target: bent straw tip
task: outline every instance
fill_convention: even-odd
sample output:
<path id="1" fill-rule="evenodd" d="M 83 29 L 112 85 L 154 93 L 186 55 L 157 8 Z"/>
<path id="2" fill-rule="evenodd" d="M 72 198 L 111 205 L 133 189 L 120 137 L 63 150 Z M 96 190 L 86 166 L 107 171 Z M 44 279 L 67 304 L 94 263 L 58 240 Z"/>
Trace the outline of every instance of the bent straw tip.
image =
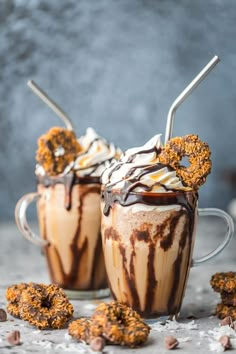
<path id="1" fill-rule="evenodd" d="M 27 86 L 31 87 L 36 85 L 34 81 L 34 80 L 31 79 L 27 81 Z"/>
<path id="2" fill-rule="evenodd" d="M 220 58 L 218 55 L 216 55 L 211 59 L 213 60 L 217 63 L 220 62 L 221 59 Z"/>

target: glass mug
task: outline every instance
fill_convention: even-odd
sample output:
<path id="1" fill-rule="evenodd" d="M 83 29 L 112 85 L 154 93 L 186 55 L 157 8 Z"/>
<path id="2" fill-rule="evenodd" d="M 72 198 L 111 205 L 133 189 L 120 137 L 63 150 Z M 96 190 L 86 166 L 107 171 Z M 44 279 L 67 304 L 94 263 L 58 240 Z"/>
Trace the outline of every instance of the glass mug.
<path id="1" fill-rule="evenodd" d="M 85 299 L 89 299 L 109 296 L 100 231 L 101 216 L 100 207 L 100 192 L 101 186 L 99 182 L 99 178 L 93 177 L 89 177 L 79 178 L 75 176 L 67 175 L 63 177 L 44 177 L 38 178 L 37 189 L 37 193 L 30 193 L 23 196 L 18 202 L 15 209 L 15 217 L 17 225 L 23 236 L 35 244 L 43 248 L 46 259 L 51 282 L 57 284 L 65 290 L 70 298 Z M 41 237 L 37 236 L 31 229 L 28 224 L 26 217 L 26 211 L 28 207 L 33 202 L 37 202 L 37 211 L 40 233 Z"/>
<path id="2" fill-rule="evenodd" d="M 224 211 L 212 208 L 204 209 L 197 209 L 198 194 L 194 192 L 142 193 L 114 191 L 104 189 L 102 193 L 102 237 L 105 262 L 111 293 L 115 299 L 129 305 L 147 319 L 162 317 L 172 319 L 178 317 L 184 295 L 190 267 L 198 265 L 211 259 L 221 252 L 232 238 L 234 231 L 234 225 L 231 217 Z M 207 255 L 199 259 L 192 259 L 197 219 L 197 215 L 213 215 L 221 218 L 228 224 L 228 230 L 221 245 Z"/>

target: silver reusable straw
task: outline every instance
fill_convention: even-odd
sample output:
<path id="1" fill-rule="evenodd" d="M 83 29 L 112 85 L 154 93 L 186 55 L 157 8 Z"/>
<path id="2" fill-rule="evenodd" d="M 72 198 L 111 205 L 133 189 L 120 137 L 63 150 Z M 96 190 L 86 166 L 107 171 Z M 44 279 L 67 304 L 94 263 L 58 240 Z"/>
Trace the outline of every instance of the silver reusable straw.
<path id="1" fill-rule="evenodd" d="M 42 90 L 33 80 L 29 80 L 27 84 L 38 97 L 45 103 L 62 119 L 65 124 L 67 129 L 72 131 L 74 130 L 70 119 L 65 112 L 61 109 L 57 103 L 56 103 Z"/>
<path id="2" fill-rule="evenodd" d="M 165 137 L 165 144 L 169 141 L 172 136 L 174 119 L 177 108 L 181 105 L 184 101 L 193 91 L 200 83 L 210 72 L 219 62 L 220 60 L 218 56 L 214 56 L 211 60 L 202 70 L 192 81 L 182 92 L 175 100 L 172 104 L 169 110 L 167 118 Z"/>

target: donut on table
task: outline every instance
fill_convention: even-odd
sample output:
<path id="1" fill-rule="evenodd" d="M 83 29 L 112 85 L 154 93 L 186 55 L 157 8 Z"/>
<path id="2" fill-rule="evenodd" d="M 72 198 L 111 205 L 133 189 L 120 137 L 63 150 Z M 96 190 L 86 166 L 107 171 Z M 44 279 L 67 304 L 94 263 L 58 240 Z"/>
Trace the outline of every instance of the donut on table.
<path id="1" fill-rule="evenodd" d="M 30 284 L 25 283 L 22 283 L 18 284 L 14 284 L 6 289 L 6 298 L 9 303 L 7 305 L 7 312 L 11 315 L 18 318 L 20 317 L 19 308 L 19 303 L 22 292 L 26 289 L 31 285 L 34 283 L 28 283 Z"/>
<path id="2" fill-rule="evenodd" d="M 230 293 L 236 293 L 236 272 L 230 272 L 232 271 L 228 272 L 223 272 L 214 274 L 211 279 L 210 283 L 212 287 L 215 292 L 225 292 L 229 294 Z"/>
<path id="3" fill-rule="evenodd" d="M 56 329 L 63 328 L 68 321 L 72 318 L 73 312 L 73 306 L 69 301 L 63 290 L 56 285 L 50 285 L 34 284 L 23 291 L 19 302 L 19 306 L 20 318 L 27 321 L 31 324 L 35 326 L 40 329 L 52 328 Z"/>
<path id="4" fill-rule="evenodd" d="M 144 343 L 147 339 L 151 328 L 143 321 L 138 313 L 127 306 L 116 301 L 108 303 L 101 303 L 96 309 L 90 320 L 83 318 L 72 322 L 69 326 L 69 333 L 73 338 L 90 343 L 93 338 L 102 337 L 106 340 L 108 344 L 116 344 L 125 345 L 131 347 L 137 347 Z"/>

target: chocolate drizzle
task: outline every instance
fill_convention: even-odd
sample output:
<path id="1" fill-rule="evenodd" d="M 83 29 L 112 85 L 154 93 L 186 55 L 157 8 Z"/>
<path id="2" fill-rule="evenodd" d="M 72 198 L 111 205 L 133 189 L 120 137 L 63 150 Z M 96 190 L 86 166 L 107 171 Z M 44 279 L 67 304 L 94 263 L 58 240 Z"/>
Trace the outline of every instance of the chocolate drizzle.
<path id="1" fill-rule="evenodd" d="M 103 212 L 105 216 L 108 216 L 110 209 L 114 203 L 118 203 L 123 206 L 128 206 L 133 205 L 139 203 L 147 205 L 165 206 L 174 205 L 180 205 L 186 209 L 191 214 L 194 206 L 198 198 L 197 192 L 175 191 L 167 193 L 160 193 L 138 192 L 134 192 L 124 193 L 123 190 L 113 190 L 109 188 L 104 187 L 101 193 L 102 198 L 105 204 Z"/>
<path id="2" fill-rule="evenodd" d="M 37 184 L 41 184 L 47 188 L 49 187 L 53 187 L 58 184 L 63 184 L 65 188 L 65 208 L 68 210 L 72 209 L 71 208 L 71 199 L 72 187 L 77 184 L 95 184 L 100 183 L 100 178 L 98 177 L 94 177 L 90 176 L 86 177 L 79 177 L 74 173 L 69 173 L 69 174 L 53 177 L 55 176 L 50 176 L 50 177 L 46 175 L 44 176 L 37 176 Z"/>
<path id="3" fill-rule="evenodd" d="M 85 210 L 84 205 L 84 200 L 88 194 L 100 194 L 100 186 L 99 179 L 94 177 L 79 178 L 73 174 L 70 174 L 62 177 L 40 177 L 37 182 L 45 188 L 53 188 L 58 184 L 63 184 L 65 189 L 65 213 L 70 213 L 73 206 L 72 203 L 72 192 L 75 187 L 78 194 L 76 198 L 78 201 L 78 219 L 76 218 L 77 227 L 71 242 L 68 246 L 70 248 L 71 260 L 71 265 L 70 270 L 66 272 L 64 269 L 62 255 L 60 254 L 56 244 L 52 242 L 47 246 L 43 248 L 46 255 L 51 281 L 66 289 L 75 290 L 92 290 L 103 289 L 107 287 L 107 283 L 103 255 L 100 232 L 99 227 L 97 234 L 82 235 L 81 225 L 82 225 L 84 214 L 90 212 Z M 88 249 L 90 247 L 90 242 L 94 242 L 96 240 L 93 256 L 91 260 L 91 272 L 89 276 L 89 282 L 85 285 L 81 285 L 81 279 L 83 284 L 85 284 L 83 278 L 84 273 L 83 269 L 87 267 L 86 262 L 88 262 Z M 42 237 L 46 240 L 48 240 L 47 229 L 47 214 L 44 206 L 45 201 L 41 198 L 40 203 L 39 212 L 42 222 L 41 227 Z M 83 237 L 83 241 L 81 242 L 81 237 Z"/>
<path id="4" fill-rule="evenodd" d="M 156 233 L 151 237 L 151 230 L 153 230 L 153 224 L 142 223 L 138 228 L 133 230 L 130 239 L 131 255 L 129 267 L 129 273 L 127 267 L 126 251 L 127 245 L 123 246 L 122 237 L 116 230 L 114 225 L 104 230 L 104 240 L 110 238 L 118 243 L 123 262 L 123 270 L 125 274 L 126 283 L 131 294 L 131 300 L 127 300 L 127 304 L 131 305 L 135 309 L 143 316 L 147 318 L 154 317 L 161 315 L 170 315 L 177 314 L 180 308 L 191 261 L 192 239 L 195 220 L 195 211 L 199 194 L 195 192 L 190 192 L 178 191 L 166 193 L 130 192 L 124 196 L 123 190 L 117 191 L 111 190 L 104 188 L 102 195 L 105 205 L 104 214 L 108 216 L 115 202 L 123 206 L 129 206 L 138 203 L 154 206 L 175 206 L 179 205 L 181 209 L 173 209 L 168 217 L 159 224 L 156 225 Z M 159 313 L 153 307 L 158 284 L 155 273 L 155 257 L 156 247 L 160 247 L 165 252 L 169 251 L 173 244 L 177 227 L 182 217 L 183 219 L 183 229 L 180 236 L 179 245 L 176 256 L 170 276 L 173 279 L 167 301 L 167 307 L 165 313 Z M 149 250 L 147 260 L 147 278 L 145 304 L 145 308 L 141 310 L 139 296 L 136 284 L 135 277 L 140 276 L 136 274 L 135 265 L 136 248 L 135 243 L 145 242 Z M 184 273 L 180 274 L 183 270 L 183 259 L 184 249 L 186 253 Z M 178 292 L 179 299 L 176 301 L 176 293 Z M 112 293 L 116 296 L 113 288 Z"/>

